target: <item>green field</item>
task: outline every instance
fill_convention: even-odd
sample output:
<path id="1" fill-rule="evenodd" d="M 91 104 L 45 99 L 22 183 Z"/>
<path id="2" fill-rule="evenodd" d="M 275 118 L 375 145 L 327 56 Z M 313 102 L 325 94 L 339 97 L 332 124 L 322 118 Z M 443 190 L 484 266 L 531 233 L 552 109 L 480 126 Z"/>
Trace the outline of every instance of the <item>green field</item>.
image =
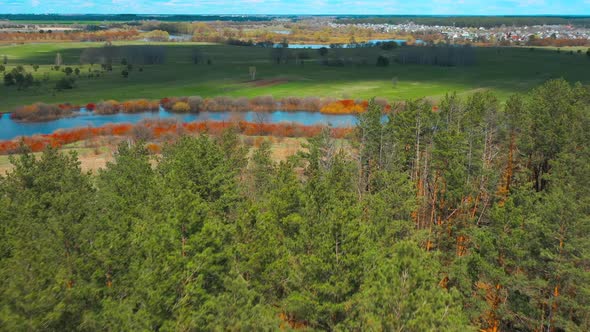
<path id="1" fill-rule="evenodd" d="M 331 55 L 358 63 L 364 60 L 366 64 L 352 64 L 339 67 L 322 66 L 316 60 L 321 58 L 316 50 L 293 50 L 294 53 L 306 52 L 311 58 L 303 65 L 293 63 L 277 65 L 271 62 L 270 50 L 262 48 L 184 43 L 166 43 L 166 64 L 145 66 L 143 72 L 137 72 L 137 65 L 128 78 L 122 78 L 120 65 L 115 66 L 114 70 L 99 78 L 86 78 L 89 65 L 79 66 L 79 54 L 85 47 L 101 47 L 103 43 L 54 43 L 0 46 L 0 56 L 8 55 L 7 71 L 18 65 L 24 65 L 27 71 L 34 71 L 29 65 L 38 64 L 42 67 L 34 75 L 40 79 L 47 71 L 51 79 L 38 87 L 33 87 L 19 92 L 15 87 L 0 86 L 0 112 L 11 111 L 16 106 L 38 102 L 62 102 L 83 103 L 111 99 L 123 100 L 137 98 L 147 98 L 156 99 L 169 96 L 198 95 L 205 97 L 222 95 L 251 97 L 259 95 L 288 96 L 329 96 L 339 98 L 369 98 L 375 96 L 383 97 L 389 100 L 400 100 L 424 97 L 438 98 L 448 92 L 468 93 L 484 89 L 491 89 L 502 99 L 515 92 L 524 91 L 536 86 L 549 79 L 563 77 L 571 81 L 590 83 L 590 58 L 584 53 L 580 54 L 558 53 L 554 50 L 537 48 L 533 52 L 527 48 L 477 48 L 477 65 L 465 67 L 444 67 L 420 65 L 402 65 L 394 63 L 384 68 L 375 66 L 375 60 L 379 54 L 394 56 L 397 51 L 384 51 L 380 49 L 341 49 L 329 51 Z M 57 91 L 53 89 L 56 80 L 65 74 L 50 70 L 57 52 L 61 52 L 65 64 L 74 67 L 80 67 L 82 74 L 73 90 Z M 194 48 L 199 48 L 204 55 L 212 60 L 212 64 L 193 64 L 191 56 Z M 256 66 L 258 82 L 249 82 L 249 66 Z M 399 81 L 396 86 L 391 83 L 394 77 Z M 119 45 L 141 43 L 115 43 Z M 99 65 L 94 65 L 94 69 L 100 69 Z"/>

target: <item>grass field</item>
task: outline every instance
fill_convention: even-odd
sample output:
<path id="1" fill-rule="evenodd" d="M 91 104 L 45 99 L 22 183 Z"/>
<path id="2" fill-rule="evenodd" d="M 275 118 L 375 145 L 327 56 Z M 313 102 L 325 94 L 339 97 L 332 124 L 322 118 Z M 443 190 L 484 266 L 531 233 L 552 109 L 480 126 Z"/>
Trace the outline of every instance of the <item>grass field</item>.
<path id="1" fill-rule="evenodd" d="M 320 65 L 317 61 L 320 57 L 317 50 L 293 50 L 294 53 L 305 52 L 312 58 L 303 65 L 293 63 L 277 65 L 271 62 L 269 49 L 250 47 L 185 43 L 166 43 L 166 64 L 145 66 L 143 72 L 137 72 L 137 65 L 128 78 L 122 78 L 120 66 L 115 66 L 114 70 L 99 78 L 86 78 L 89 65 L 79 66 L 79 55 L 85 47 L 100 47 L 103 43 L 51 43 L 0 46 L 0 56 L 8 55 L 7 71 L 17 65 L 24 65 L 28 72 L 34 70 L 29 66 L 36 63 L 42 67 L 34 75 L 40 79 L 47 71 L 50 81 L 20 92 L 14 87 L 0 86 L 0 112 L 11 111 L 16 106 L 38 102 L 64 102 L 83 103 L 111 99 L 123 100 L 137 98 L 157 99 L 170 96 L 197 95 L 205 97 L 222 95 L 251 97 L 259 95 L 288 96 L 329 96 L 339 98 L 357 98 L 384 97 L 390 100 L 401 100 L 425 97 L 438 98 L 449 92 L 467 93 L 484 89 L 491 89 L 502 99 L 515 92 L 524 91 L 536 86 L 549 79 L 563 77 L 571 81 L 590 83 L 590 58 L 585 54 L 558 53 L 554 50 L 538 48 L 532 51 L 527 48 L 477 48 L 477 65 L 466 67 L 443 67 L 419 65 L 402 65 L 394 63 L 387 67 L 375 67 L 375 60 L 379 54 L 394 55 L 397 51 L 384 51 L 380 49 L 346 49 L 330 50 L 330 55 L 359 62 L 363 59 L 367 64 L 356 64 L 334 67 Z M 77 80 L 75 89 L 57 92 L 53 89 L 55 82 L 63 73 L 50 70 L 57 52 L 61 53 L 66 65 L 81 68 L 82 76 Z M 212 64 L 192 64 L 191 56 L 194 48 L 199 48 L 204 55 L 212 60 Z M 256 66 L 258 82 L 249 81 L 249 66 Z M 391 83 L 394 77 L 399 81 L 396 86 Z M 126 42 L 115 45 L 143 44 Z M 100 69 L 99 65 L 94 65 L 94 69 Z"/>

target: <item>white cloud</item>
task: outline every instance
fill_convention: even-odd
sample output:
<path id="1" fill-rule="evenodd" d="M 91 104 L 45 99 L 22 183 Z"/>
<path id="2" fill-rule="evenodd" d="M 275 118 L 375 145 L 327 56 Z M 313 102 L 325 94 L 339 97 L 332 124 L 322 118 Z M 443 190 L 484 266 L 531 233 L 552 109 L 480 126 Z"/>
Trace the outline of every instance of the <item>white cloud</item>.
<path id="1" fill-rule="evenodd" d="M 40 4 L 40 0 L 32 0 L 31 2 L 31 6 L 34 7 L 38 7 Z"/>

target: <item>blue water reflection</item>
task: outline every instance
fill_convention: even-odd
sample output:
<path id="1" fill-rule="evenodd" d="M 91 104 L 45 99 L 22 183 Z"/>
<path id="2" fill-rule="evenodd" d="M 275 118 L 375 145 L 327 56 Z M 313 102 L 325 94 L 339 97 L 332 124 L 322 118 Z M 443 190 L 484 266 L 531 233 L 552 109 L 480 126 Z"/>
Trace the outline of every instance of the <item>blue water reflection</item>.
<path id="1" fill-rule="evenodd" d="M 201 112 L 197 114 L 180 114 L 170 113 L 161 108 L 158 112 L 145 112 L 133 114 L 121 113 L 110 115 L 97 115 L 83 109 L 73 117 L 44 122 L 27 123 L 12 121 L 8 114 L 0 114 L 0 140 L 7 140 L 22 136 L 29 136 L 37 134 L 49 134 L 61 129 L 69 129 L 79 127 L 97 127 L 113 123 L 129 123 L 134 124 L 146 119 L 172 119 L 182 122 L 205 121 L 245 121 L 259 123 L 292 123 L 304 125 L 330 125 L 334 127 L 347 127 L 354 126 L 357 122 L 356 115 L 333 115 L 316 112 L 306 112 L 302 111 L 294 112 L 278 111 L 265 113 L 259 112 Z"/>

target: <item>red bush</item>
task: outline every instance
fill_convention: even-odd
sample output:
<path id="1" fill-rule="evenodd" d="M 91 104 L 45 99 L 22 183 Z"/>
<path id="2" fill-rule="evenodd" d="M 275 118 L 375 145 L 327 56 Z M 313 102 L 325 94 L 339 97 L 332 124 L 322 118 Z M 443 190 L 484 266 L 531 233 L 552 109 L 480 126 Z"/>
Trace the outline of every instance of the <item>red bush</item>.
<path id="1" fill-rule="evenodd" d="M 132 136 L 134 127 L 143 126 L 151 131 L 152 137 L 168 140 L 184 133 L 207 133 L 213 135 L 218 135 L 230 128 L 236 128 L 242 135 L 257 136 L 298 137 L 310 137 L 318 135 L 324 127 L 319 125 L 309 126 L 285 123 L 274 124 L 268 123 L 263 124 L 243 121 L 235 123 L 227 122 L 198 122 L 182 123 L 166 120 L 148 120 L 136 125 L 126 124 L 111 124 L 100 127 L 87 127 L 68 130 L 59 130 L 49 135 L 38 135 L 10 141 L 0 141 L 0 154 L 8 154 L 18 152 L 22 143 L 30 148 L 34 152 L 40 152 L 48 146 L 57 147 L 100 136 Z M 331 135 L 336 138 L 342 138 L 352 133 L 353 128 L 331 128 Z M 160 150 L 151 145 L 147 147 L 156 154 Z"/>

